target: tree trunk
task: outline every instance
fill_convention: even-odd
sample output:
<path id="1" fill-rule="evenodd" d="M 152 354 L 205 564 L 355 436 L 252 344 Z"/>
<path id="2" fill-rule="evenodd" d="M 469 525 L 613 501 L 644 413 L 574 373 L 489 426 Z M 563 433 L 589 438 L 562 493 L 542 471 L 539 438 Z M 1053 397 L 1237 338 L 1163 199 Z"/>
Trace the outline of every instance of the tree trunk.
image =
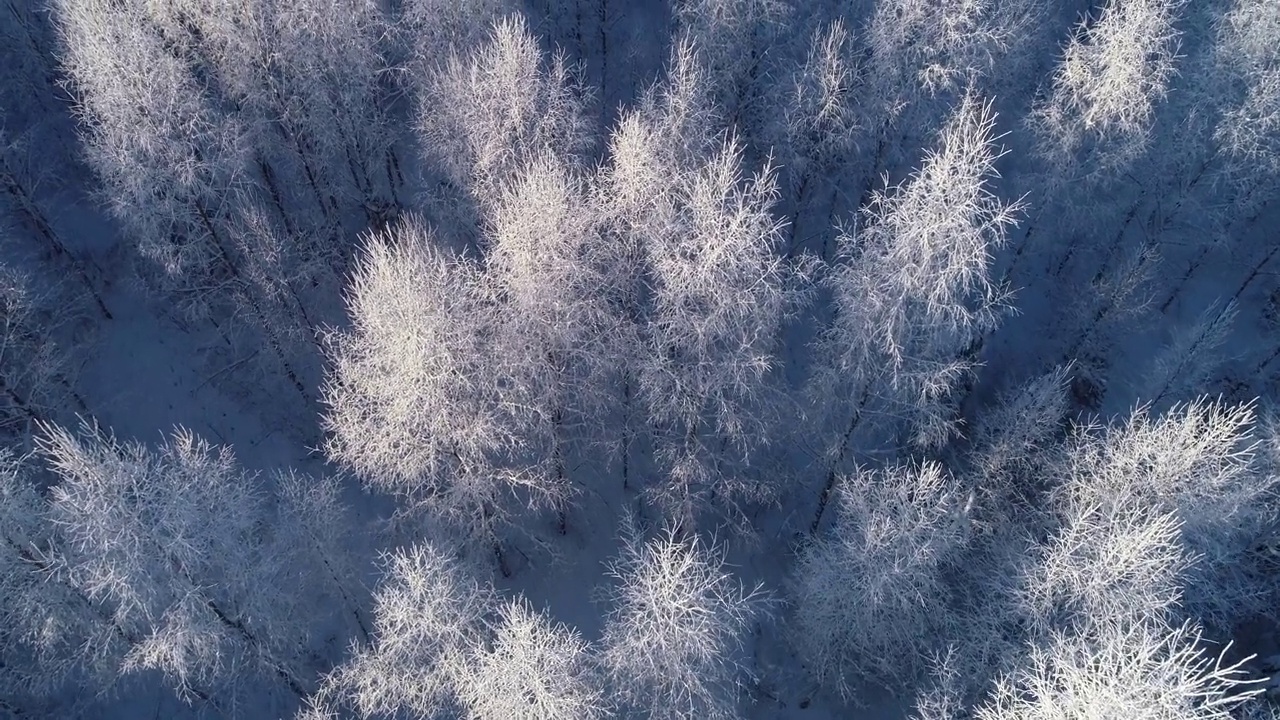
<path id="1" fill-rule="evenodd" d="M 0 175 L 0 183 L 13 198 L 19 214 L 31 230 L 46 242 L 55 258 L 63 258 L 93 300 L 101 315 L 108 320 L 114 319 L 97 288 L 83 264 L 67 247 L 55 231 L 26 189 L 18 181 L 17 177 L 6 168 Z"/>
<path id="2" fill-rule="evenodd" d="M 871 386 L 869 382 L 864 389 L 855 408 L 848 427 L 844 434 L 836 457 L 829 469 L 823 489 L 820 494 L 816 513 L 810 529 L 811 534 L 817 534 L 826 510 L 838 476 L 839 468 L 847 454 L 852 436 L 860 422 L 865 405 L 869 399 Z"/>

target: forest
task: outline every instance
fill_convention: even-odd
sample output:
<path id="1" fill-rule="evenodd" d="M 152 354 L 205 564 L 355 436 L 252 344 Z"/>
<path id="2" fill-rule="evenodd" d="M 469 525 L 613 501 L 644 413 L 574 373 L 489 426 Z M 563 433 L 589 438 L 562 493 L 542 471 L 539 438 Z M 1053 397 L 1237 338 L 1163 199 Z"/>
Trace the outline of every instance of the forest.
<path id="1" fill-rule="evenodd" d="M 0 0 L 0 718 L 374 720 L 1280 720 L 1280 0 Z"/>

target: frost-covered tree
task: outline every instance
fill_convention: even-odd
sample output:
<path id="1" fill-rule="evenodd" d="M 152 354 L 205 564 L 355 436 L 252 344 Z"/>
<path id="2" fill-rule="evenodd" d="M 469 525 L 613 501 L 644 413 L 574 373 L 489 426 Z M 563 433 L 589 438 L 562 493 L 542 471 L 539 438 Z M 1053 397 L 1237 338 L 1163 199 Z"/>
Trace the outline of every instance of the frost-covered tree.
<path id="1" fill-rule="evenodd" d="M 436 69 L 418 101 L 417 126 L 428 163 L 436 165 L 446 178 L 474 205 L 482 222 L 490 217 L 504 186 L 512 182 L 526 165 L 546 153 L 572 166 L 584 164 L 591 142 L 586 110 L 589 97 L 574 68 L 561 53 L 548 60 L 522 17 L 518 14 L 496 21 L 490 39 L 478 48 L 465 48 Z M 459 202 L 462 198 L 439 198 L 440 202 Z"/>
<path id="2" fill-rule="evenodd" d="M 58 137 L 52 124 L 35 121 L 16 133 L 7 126 L 7 118 L 0 112 L 0 209 L 6 210 L 33 242 L 23 245 L 40 248 L 34 255 L 61 272 L 70 272 L 75 278 L 79 293 L 93 302 L 102 318 L 114 319 L 102 296 L 102 271 L 83 251 L 70 245 L 64 235 L 55 228 L 49 194 L 40 192 L 41 186 L 68 168 L 83 169 L 82 165 L 72 163 L 69 159 L 61 163 L 54 163 L 48 155 L 48 144 Z"/>
<path id="3" fill-rule="evenodd" d="M 857 63 L 853 41 L 844 23 L 837 19 L 814 33 L 804 62 L 793 76 L 789 90 L 791 97 L 779 100 L 785 107 L 787 132 L 797 156 L 791 163 L 802 166 L 792 171 L 799 178 L 810 177 L 832 163 L 838 162 L 852 147 L 860 119 L 857 113 L 855 92 L 861 70 Z"/>
<path id="4" fill-rule="evenodd" d="M 595 685 L 588 647 L 576 632 L 560 624 L 554 624 L 522 600 L 515 600 L 501 608 L 492 641 L 474 650 L 463 671 L 459 693 L 468 719 L 509 718 L 513 720 L 594 720 L 607 717 L 607 702 Z"/>
<path id="5" fill-rule="evenodd" d="M 86 156 L 102 182 L 107 205 L 133 236 L 143 254 L 155 260 L 170 274 L 189 274 L 200 279 L 200 287 L 227 281 L 232 272 L 226 225 L 234 211 L 234 188 L 248 161 L 242 128 L 209 103 L 184 59 L 166 51 L 165 42 L 139 7 L 98 0 L 66 0 L 55 7 L 63 51 L 62 62 L 77 102 L 76 110 L 83 125 Z M 202 295 L 188 300 L 196 306 L 208 299 Z"/>
<path id="6" fill-rule="evenodd" d="M 233 356 L 222 365 L 242 367 L 250 357 L 273 363 L 310 406 L 308 387 L 315 382 L 316 351 L 308 341 L 330 305 L 336 275 L 345 272 L 349 232 L 363 219 L 382 225 L 397 211 L 396 188 L 403 182 L 392 148 L 395 135 L 388 121 L 383 44 L 386 17 L 374 3 L 338 0 L 328 5 L 303 2 L 102 2 L 69 0 L 55 8 L 65 53 L 62 61 L 76 99 L 91 164 L 102 179 L 104 199 L 134 237 L 142 255 L 157 263 L 138 267 L 168 304 L 213 324 Z"/>
<path id="7" fill-rule="evenodd" d="M 622 220 L 639 222 L 644 212 L 662 196 L 662 185 L 667 173 L 692 165 L 711 151 L 724 125 L 721 110 L 715 105 L 708 71 L 695 43 L 683 41 L 672 46 L 663 80 L 649 88 L 641 97 L 636 111 L 624 114 L 614 128 L 607 151 L 612 162 L 606 172 L 606 186 L 615 199 Z M 656 142 L 655 137 L 668 142 Z"/>
<path id="8" fill-rule="evenodd" d="M 680 517 L 694 516 L 692 504 L 708 493 L 719 493 L 727 498 L 743 492 L 737 470 L 767 436 L 771 397 L 770 381 L 782 326 L 796 299 L 789 284 L 788 267 L 777 253 L 781 238 L 780 227 L 770 210 L 777 196 L 776 177 L 769 166 L 747 182 L 741 177 L 741 149 L 731 142 L 713 156 L 677 190 L 674 222 L 660 234 L 643 238 L 653 302 L 652 314 L 642 331 L 647 347 L 639 368 L 639 393 L 660 433 L 658 459 L 668 474 L 667 487 L 657 490 L 662 503 Z"/>
<path id="9" fill-rule="evenodd" d="M 622 370 L 635 384 L 638 405 L 647 411 L 658 461 L 666 480 L 649 490 L 673 517 L 692 520 L 701 501 L 712 494 L 727 508 L 744 496 L 766 492 L 740 471 L 767 438 L 769 415 L 778 400 L 771 385 L 782 324 L 799 300 L 796 269 L 780 258 L 781 226 L 771 211 L 778 195 L 775 169 L 768 165 L 755 177 L 743 178 L 742 146 L 733 139 L 721 143 L 709 128 L 715 117 L 708 105 L 706 82 L 696 54 L 683 45 L 676 49 L 668 81 L 652 90 L 636 112 L 622 119 L 610 146 L 612 164 L 604 172 L 605 214 L 616 239 L 624 316 L 634 325 Z"/>
<path id="10" fill-rule="evenodd" d="M 369 487 L 394 494 L 456 526 L 477 539 L 494 543 L 510 522 L 519 504 L 556 504 L 562 501 L 567 485 L 531 466 L 520 450 L 521 431 L 530 425 L 529 412 L 539 401 L 531 387 L 509 372 L 495 340 L 499 306 L 478 264 L 438 248 L 432 232 L 411 217 L 384 232 L 370 236 L 356 266 L 347 298 L 351 328 L 330 335 L 331 372 L 323 395 L 328 408 L 323 423 L 329 435 L 324 449 L 331 460 L 355 472 Z"/>
<path id="11" fill-rule="evenodd" d="M 978 411 L 969 433 L 967 455 L 954 483 L 955 502 L 966 525 L 963 542 L 954 546 L 938 564 L 945 601 L 946 628 L 929 651 L 929 680 L 917 691 L 917 720 L 958 720 L 971 716 L 962 712 L 985 696 L 994 678 L 1012 669 L 1024 652 L 1033 628 L 1025 593 L 1025 578 L 1038 560 L 1039 542 L 1057 526 L 1044 512 L 1047 476 L 1059 458 L 1058 451 L 1068 415 L 1067 368 L 1060 368 L 1015 386 Z"/>
<path id="12" fill-rule="evenodd" d="M 419 221 L 407 220 L 387 232 L 370 236 L 355 266 L 347 296 L 351 327 L 330 337 L 332 370 L 324 397 L 330 409 L 324 421 L 330 436 L 325 451 L 332 460 L 353 470 L 370 486 L 408 496 L 429 497 L 444 493 L 455 464 L 481 463 L 488 452 L 504 445 L 506 430 L 492 406 L 493 381 L 484 340 L 492 323 L 491 308 L 479 285 L 480 270 L 472 263 L 435 248 L 433 234 Z"/>
<path id="13" fill-rule="evenodd" d="M 1002 395 L 993 406 L 984 408 L 974 421 L 969 433 L 970 447 L 970 462 L 979 477 L 980 491 L 999 494 L 1012 490 L 1026 479 L 1034 469 L 1044 463 L 1068 413 L 1067 387 L 1069 368 L 1060 367 L 1024 383 L 1013 390 Z M 1000 498 L 999 503 L 1011 498 Z"/>
<path id="14" fill-rule="evenodd" d="M 609 606 L 600 643 L 599 659 L 607 679 L 610 696 L 624 707 L 635 709 L 652 718 L 737 718 L 738 693 L 751 678 L 739 655 L 752 626 L 765 612 L 768 598 L 759 588 L 747 589 L 731 576 L 718 549 L 705 547 L 695 536 L 682 538 L 670 530 L 647 542 L 628 526 L 621 557 L 609 566 L 609 574 L 617 582 L 604 593 Z"/>
<path id="15" fill-rule="evenodd" d="M 113 213 L 128 230 L 140 253 L 162 271 L 142 268 L 143 274 L 180 310 L 211 322 L 229 347 L 245 341 L 225 316 L 236 309 L 249 319 L 250 337 L 268 347 L 267 354 L 309 404 L 297 358 L 279 335 L 302 324 L 281 325 L 257 279 L 272 273 L 252 275 L 252 261 L 264 260 L 252 251 L 267 249 L 245 239 L 260 239 L 258 201 L 251 169 L 256 166 L 269 179 L 256 130 L 262 124 L 236 108 L 244 102 L 226 77 L 215 78 L 219 50 L 234 54 L 245 47 L 235 21 L 244 20 L 243 11 L 228 17 L 229 29 L 201 34 L 196 20 L 209 20 L 208 13 L 185 14 L 180 6 L 69 0 L 56 7 L 62 43 L 67 49 L 62 59 L 82 123 L 89 162 L 102 180 L 104 198 Z M 280 203 L 277 188 L 266 194 Z M 293 257 L 306 255 L 307 246 Z"/>
<path id="16" fill-rule="evenodd" d="M 1068 362 L 1080 361 L 1077 365 L 1078 375 L 1090 379 L 1100 386 L 1106 385 L 1102 376 L 1107 352 L 1118 334 L 1133 327 L 1149 308 L 1151 282 L 1158 265 L 1159 255 L 1151 247 L 1120 244 L 1121 254 L 1111 267 L 1104 268 L 1087 283 L 1084 291 L 1067 300 L 1062 314 L 1063 320 L 1053 333 L 1067 342 L 1067 348 L 1062 357 Z"/>
<path id="17" fill-rule="evenodd" d="M 917 694 L 912 706 L 911 720 L 963 720 L 970 717 L 969 704 L 965 702 L 963 686 L 969 679 L 961 677 L 960 672 L 954 665 L 954 648 L 950 648 L 945 652 L 939 654 L 933 672 L 935 682 Z"/>
<path id="18" fill-rule="evenodd" d="M 402 46 L 401 51 L 409 54 L 411 71 L 428 70 L 445 58 L 455 54 L 468 51 L 484 43 L 495 21 L 515 11 L 515 4 L 509 0 L 406 0 L 398 5 L 399 14 L 393 27 Z M 426 78 L 409 78 L 413 82 L 420 82 Z"/>
<path id="19" fill-rule="evenodd" d="M 817 342 L 815 374 L 810 389 L 818 430 L 832 466 L 820 501 L 816 529 L 835 477 L 848 458 L 855 433 L 864 422 L 907 435 L 913 444 L 927 447 L 942 444 L 954 431 L 953 392 L 970 376 L 975 365 L 974 350 L 995 327 L 1005 308 L 1005 293 L 990 275 L 991 254 L 1001 245 L 1020 208 L 998 199 L 988 187 L 999 153 L 993 132 L 995 119 L 989 104 L 967 94 L 940 133 L 936 149 L 927 154 L 921 169 L 896 188 L 873 196 L 860 229 L 840 239 L 841 256 L 826 278 L 833 295 L 835 318 Z"/>
<path id="20" fill-rule="evenodd" d="M 870 78 L 878 90 L 889 93 L 878 98 L 871 108 L 873 114 L 891 118 L 907 104 L 937 92 L 962 88 L 994 69 L 997 62 L 1024 30 L 1037 3 L 1022 0 L 995 2 L 989 0 L 949 3 L 938 0 L 887 0 L 876 4 L 866 31 Z"/>
<path id="21" fill-rule="evenodd" d="M 1254 461 L 1258 446 L 1250 439 L 1251 409 L 1201 402 L 1171 409 L 1162 419 L 1137 410 L 1125 423 L 1109 429 L 1086 427 L 1060 449 L 1058 459 L 1042 468 L 1052 485 L 1042 501 L 1045 527 L 1057 526 L 1025 552 L 1016 589 L 1024 641 L 1030 649 L 997 683 L 991 699 L 977 714 L 981 718 L 1109 717 L 1125 711 L 1138 717 L 1231 717 L 1226 710 L 1250 693 L 1238 666 L 1227 668 L 1202 655 L 1201 620 L 1219 634 L 1263 608 L 1259 568 L 1250 556 L 1275 521 L 1273 481 Z M 1022 516 L 1034 518 L 1039 508 L 1026 505 Z"/>
<path id="22" fill-rule="evenodd" d="M 298 586 L 313 588 L 315 592 L 325 592 L 332 602 L 340 603 L 344 616 L 350 616 L 362 639 L 369 640 L 369 627 L 362 610 L 367 594 L 360 580 L 359 569 L 354 562 L 361 539 L 353 533 L 354 527 L 347 508 L 341 500 L 341 484 L 335 476 L 312 476 L 289 469 L 275 472 L 274 484 L 278 498 L 275 516 L 276 528 L 275 541 L 291 546 L 281 550 L 294 558 L 287 571 L 293 574 Z"/>
<path id="23" fill-rule="evenodd" d="M 1261 606 L 1267 594 L 1251 560 L 1252 548 L 1269 533 L 1277 515 L 1275 475 L 1259 466 L 1259 448 L 1253 434 L 1254 411 L 1251 405 L 1233 407 L 1204 400 L 1173 407 L 1159 418 L 1140 408 L 1121 425 L 1110 430 L 1089 426 L 1067 446 L 1055 475 L 1061 479 L 1052 494 L 1052 510 L 1063 520 L 1064 534 L 1059 540 L 1073 557 L 1091 556 L 1094 563 L 1117 566 L 1116 570 L 1075 566 L 1080 579 L 1091 583 L 1106 573 L 1122 573 L 1114 561 L 1117 552 L 1131 558 L 1135 568 L 1157 566 L 1174 551 L 1190 559 L 1189 566 L 1174 573 L 1182 593 L 1181 608 L 1170 608 L 1215 629 L 1229 628 Z M 1137 584 L 1156 589 L 1154 581 Z M 1171 582 L 1163 580 L 1166 597 Z"/>
<path id="24" fill-rule="evenodd" d="M 1280 4 L 1273 0 L 1239 0 L 1218 20 L 1215 58 L 1221 73 L 1217 77 L 1226 79 L 1239 95 L 1223 113 L 1214 130 L 1214 139 L 1231 155 L 1244 163 L 1251 175 L 1259 170 L 1280 172 L 1280 93 L 1280 26 Z"/>
<path id="25" fill-rule="evenodd" d="M 103 197 L 148 261 L 137 268 L 164 302 L 164 312 L 178 311 L 211 323 L 231 356 L 219 370 L 256 359 L 288 380 L 309 410 L 313 400 L 307 387 L 314 382 L 316 351 L 306 339 L 314 335 L 315 296 L 323 296 L 344 256 L 343 240 L 326 214 L 338 210 L 323 203 L 307 209 L 304 189 L 325 183 L 317 166 L 333 167 L 335 178 L 368 155 L 360 147 L 327 148 L 331 157 L 306 159 L 322 130 L 330 135 L 361 125 L 359 138 L 375 131 L 377 117 L 352 120 L 353 105 L 376 116 L 378 102 L 367 97 L 339 111 L 316 90 L 305 98 L 307 113 L 288 105 L 311 82 L 342 82 L 349 93 L 360 93 L 355 74 L 376 74 L 353 59 L 358 50 L 333 58 L 343 44 L 325 33 L 317 17 L 287 18 L 287 5 L 256 3 L 109 3 L 69 0 L 55 8 L 63 44 L 68 48 L 63 60 L 83 128 L 90 164 L 101 178 Z M 293 76 L 281 71 L 283 53 L 292 54 Z M 282 22 L 303 38 L 288 46 Z M 350 77 L 332 79 L 334 64 L 350 70 Z M 304 57 L 297 44 L 311 43 L 312 55 Z M 380 169 L 384 152 L 375 152 Z"/>
<path id="26" fill-rule="evenodd" d="M 808 206 L 836 190 L 840 174 L 853 157 L 862 118 L 857 109 L 857 92 L 861 68 L 857 65 L 854 42 L 842 21 L 836 20 L 815 33 L 805 61 L 794 73 L 790 87 L 783 85 L 790 96 L 776 99 L 784 107 L 783 138 L 779 159 L 794 194 L 789 252 L 795 252 L 804 238 L 799 236 L 803 215 Z M 821 226 L 829 225 L 830 213 L 819 214 L 813 224 Z M 836 198 L 832 196 L 830 203 L 834 206 Z"/>
<path id="27" fill-rule="evenodd" d="M 645 350 L 643 332 L 652 302 L 647 286 L 644 238 L 664 232 L 665 205 L 674 168 L 686 166 L 712 146 L 713 128 L 718 122 L 710 103 L 705 75 L 691 44 L 682 43 L 673 48 L 667 78 L 642 95 L 639 111 L 623 114 L 613 131 L 608 148 L 609 162 L 599 171 L 597 189 L 603 236 L 612 256 L 606 266 L 611 270 L 609 285 L 615 288 L 613 300 L 619 320 L 614 353 L 622 387 L 623 436 L 619 444 L 624 485 L 630 486 L 632 476 L 632 445 L 643 445 L 650 432 L 637 390 Z"/>
<path id="28" fill-rule="evenodd" d="M 1097 622 L 1162 623 L 1174 613 L 1181 600 L 1182 579 L 1193 562 L 1180 543 L 1180 522 L 1173 512 L 1132 504 L 1100 504 L 1079 508 L 1064 520 L 1063 526 L 1046 542 L 1029 573 L 1020 595 L 1032 624 L 1042 633 L 1086 626 Z"/>
<path id="29" fill-rule="evenodd" d="M 67 320 L 57 320 L 56 296 L 48 289 L 48 284 L 0 263 L 0 435 L 10 439 L 26 439 L 30 434 L 33 422 L 58 420 L 65 412 L 86 409 L 70 384 L 72 355 L 65 349 L 56 334 L 57 327 Z"/>
<path id="30" fill-rule="evenodd" d="M 1176 331 L 1165 346 L 1157 353 L 1140 386 L 1144 390 L 1143 397 L 1153 408 L 1161 408 L 1163 403 L 1183 401 L 1198 394 L 1199 390 L 1208 384 L 1224 360 L 1221 351 L 1237 313 L 1235 304 L 1229 302 L 1224 306 L 1212 305 L 1191 324 Z"/>
<path id="31" fill-rule="evenodd" d="M 1035 46 L 1027 29 L 1045 21 L 1046 14 L 1040 0 L 1025 0 L 948 2 L 944 0 L 885 0 L 874 4 L 860 34 L 863 62 L 859 95 L 871 99 L 860 103 L 864 155 L 860 175 L 862 186 L 854 189 L 855 205 L 863 203 L 883 175 L 894 171 L 912 158 L 930 130 L 946 118 L 951 102 L 968 90 L 1001 84 L 997 81 L 987 82 L 987 75 L 1020 74 L 1018 68 L 1005 61 L 1010 50 L 1019 51 Z"/>
<path id="32" fill-rule="evenodd" d="M 79 668 L 98 670 L 97 662 L 122 651 L 123 638 L 116 628 L 96 614 L 86 597 L 64 582 L 55 564 L 54 553 L 59 537 L 48 516 L 48 506 L 35 485 L 30 461 L 0 449 L 0 694 L 16 703 L 21 696 L 47 696 Z M 7 710 L 20 717 L 19 707 L 0 704 L 0 710 Z"/>
<path id="33" fill-rule="evenodd" d="M 56 60 L 47 53 L 53 45 L 54 33 L 48 18 L 40 4 L 31 0 L 6 0 L 3 8 L 4 18 L 0 23 L 0 80 L 0 92 L 15 94 L 9 97 L 12 101 L 22 100 L 41 103 L 45 109 L 52 107 L 51 91 L 56 85 Z"/>
<path id="34" fill-rule="evenodd" d="M 676 43 L 690 43 L 697 48 L 707 71 L 707 80 L 713 101 L 749 146 L 760 142 L 761 127 L 771 118 L 768 106 L 763 104 L 773 79 L 770 75 L 770 57 L 783 48 L 780 42 L 793 9 L 779 0 L 678 0 L 672 4 Z"/>
<path id="35" fill-rule="evenodd" d="M 1180 33 L 1176 25 L 1185 0 L 1109 0 L 1096 15 L 1081 21 L 1066 44 L 1045 98 L 1036 104 L 1029 122 L 1042 139 L 1041 152 L 1061 169 L 1077 167 L 1086 152 L 1089 161 L 1104 170 L 1130 161 L 1146 148 L 1156 106 L 1166 95 L 1174 73 Z"/>
<path id="36" fill-rule="evenodd" d="M 792 572 L 791 598 L 794 609 L 791 637 L 807 668 L 820 683 L 850 698 L 866 680 L 900 689 L 919 677 L 927 666 L 929 655 L 946 635 L 948 621 L 942 573 L 950 556 L 963 544 L 968 533 L 965 499 L 957 482 L 939 465 L 931 463 L 915 467 L 894 467 L 880 472 L 862 471 L 842 479 L 836 488 L 837 517 L 829 531 L 802 549 Z"/>
<path id="37" fill-rule="evenodd" d="M 527 404 L 512 432 L 520 437 L 520 460 L 551 484 L 566 486 L 573 451 L 591 441 L 609 441 L 599 419 L 611 404 L 619 319 L 613 305 L 608 249 L 603 246 L 595 204 L 584 180 L 574 169 L 546 153 L 532 161 L 503 192 L 496 205 L 486 241 L 488 249 L 484 259 L 484 279 L 496 301 L 495 361 Z"/>
<path id="38" fill-rule="evenodd" d="M 210 379 L 223 375 L 230 366 L 238 370 L 227 382 L 241 382 L 252 387 L 275 386 L 274 378 L 283 379 L 302 402 L 301 412 L 308 413 L 314 409 L 315 398 L 312 387 L 319 382 L 322 347 L 318 340 L 320 318 L 327 317 L 334 305 L 323 293 L 324 289 L 338 297 L 336 278 L 323 261 L 336 256 L 321 247 L 279 230 L 260 206 L 246 204 L 235 227 L 230 232 L 235 248 L 233 277 L 210 298 L 224 301 L 208 318 L 233 358 L 211 372 Z M 178 292 L 186 294 L 191 279 L 186 277 Z M 213 361 L 219 353 L 212 353 L 207 360 Z"/>
<path id="39" fill-rule="evenodd" d="M 103 615 L 127 637 L 137 638 L 114 663 L 121 674 L 152 669 L 160 671 L 182 696 L 198 697 L 201 687 L 236 684 L 248 670 L 270 672 L 296 694 L 304 695 L 298 658 L 306 632 L 306 587 L 286 580 L 295 556 L 289 543 L 270 542 L 262 495 L 251 475 L 238 467 L 228 448 L 216 448 L 183 429 L 157 448 L 119 442 L 93 425 L 86 425 L 80 437 L 55 426 L 44 427 L 37 446 L 60 480 L 51 490 L 50 517 L 62 539 L 59 560 L 68 583 L 100 606 Z"/>
<path id="40" fill-rule="evenodd" d="M 271 102 L 272 118 L 285 127 L 284 139 L 293 143 L 300 156 L 308 152 L 319 169 L 331 177 L 345 209 L 355 204 L 374 225 L 386 222 L 399 204 L 397 191 L 404 181 L 393 145 L 396 138 L 388 108 L 389 100 L 384 75 L 388 70 L 383 47 L 388 30 L 385 13 L 378 3 L 367 0 L 293 0 L 263 5 L 270 10 L 270 57 L 277 69 L 259 82 L 278 84 Z"/>
<path id="41" fill-rule="evenodd" d="M 1140 720 L 1232 720 L 1234 710 L 1259 691 L 1239 664 L 1231 664 L 1207 654 L 1201 643 L 1200 631 L 1193 625 L 1170 627 L 1157 623 L 1128 624 L 1110 621 L 1081 634 L 1062 633 L 1053 635 L 1043 646 L 1033 647 L 1024 667 L 999 681 L 989 701 L 976 710 L 976 720 L 1099 720 L 1122 717 Z"/>
<path id="42" fill-rule="evenodd" d="M 332 718 L 340 707 L 351 707 L 363 718 L 408 713 L 417 718 L 456 717 L 460 709 L 458 689 L 467 676 L 466 651 L 485 635 L 488 617 L 496 604 L 491 586 L 480 581 L 458 558 L 441 547 L 422 543 L 385 557 L 385 578 L 374 593 L 373 640 L 355 645 L 351 656 L 325 678 L 319 691 L 309 700 L 309 717 Z"/>
<path id="43" fill-rule="evenodd" d="M 243 142 L 250 157 L 245 177 L 261 188 L 261 200 L 271 205 L 291 231 L 324 229 L 331 244 L 338 241 L 337 232 L 355 213 L 379 223 L 393 210 L 396 179 L 395 158 L 390 154 L 393 137 L 385 110 L 387 95 L 383 80 L 387 67 L 382 48 L 387 31 L 386 16 L 376 4 L 357 0 L 322 2 L 189 2 L 145 3 L 132 0 L 124 4 L 163 41 L 165 51 L 186 65 L 209 105 L 244 128 Z"/>

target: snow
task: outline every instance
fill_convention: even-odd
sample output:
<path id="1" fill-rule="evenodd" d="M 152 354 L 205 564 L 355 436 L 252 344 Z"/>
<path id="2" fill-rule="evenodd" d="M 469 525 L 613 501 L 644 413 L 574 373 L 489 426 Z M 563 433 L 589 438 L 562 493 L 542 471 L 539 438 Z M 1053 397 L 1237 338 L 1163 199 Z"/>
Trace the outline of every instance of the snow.
<path id="1" fill-rule="evenodd" d="M 1231 206 L 1245 191 L 1235 184 L 1207 182 L 1187 190 L 1188 204 L 1165 186 L 1165 176 L 1182 173 L 1158 137 L 1125 172 L 1093 186 L 1078 180 L 1050 187 L 1030 148 L 1033 135 L 1021 126 L 1037 76 L 1044 77 L 1050 60 L 1022 58 L 1023 97 L 999 98 L 997 128 L 1009 152 L 997 161 L 1001 176 L 993 185 L 1006 203 L 1026 196 L 1029 209 L 993 267 L 1014 289 L 1013 312 L 981 348 L 981 363 L 963 414 L 976 419 L 1005 392 L 1071 361 L 1075 377 L 1097 375 L 1098 388 L 1076 379 L 1073 413 L 1122 418 L 1145 400 L 1151 366 L 1161 347 L 1216 303 L 1224 303 L 1275 243 L 1280 214 L 1274 182 L 1260 176 L 1252 209 L 1231 216 Z M 47 160 L 57 177 L 34 186 L 53 227 L 90 269 L 113 316 L 61 339 L 78 346 L 74 384 L 93 418 L 119 438 L 155 444 L 177 426 L 232 448 L 239 463 L 269 483 L 270 472 L 284 467 L 318 475 L 341 472 L 322 455 L 321 405 L 307 403 L 244 343 L 230 348 L 208 322 L 184 317 L 129 276 L 140 259 L 121 224 L 102 209 L 94 177 L 76 152 Z M 643 528 L 659 528 L 658 510 L 624 487 L 619 463 L 588 451 L 570 473 L 575 494 L 561 535 L 554 514 L 537 514 L 526 529 L 551 551 L 517 543 L 510 547 L 510 578 L 489 567 L 490 579 L 504 598 L 521 598 L 594 644 L 602 638 L 608 563 L 619 555 L 623 515 L 634 514 Z M 585 82 L 598 90 L 599 130 L 605 132 L 663 72 L 676 22 L 668 3 L 657 0 L 580 3 L 530 0 L 530 25 L 545 47 L 566 46 L 571 60 L 582 60 Z M 783 600 L 826 475 L 826 461 L 817 456 L 828 440 L 801 434 L 753 454 L 746 471 L 779 477 L 784 490 L 775 504 L 751 508 L 750 532 L 710 527 L 706 538 L 722 541 L 737 577 L 746 588 L 761 585 Z M 868 685 L 859 689 L 856 706 L 815 685 L 792 646 L 787 603 L 776 604 L 774 621 L 757 621 L 741 657 L 759 679 L 742 704 L 751 719 L 905 718 L 913 698 Z M 1274 315 L 1279 293 L 1274 264 L 1262 270 L 1238 297 L 1238 318 L 1210 362 L 1212 380 L 1195 392 L 1235 402 L 1261 397 L 1260 413 L 1272 413 L 1280 384 L 1280 323 Z M 365 600 L 379 581 L 380 553 L 420 541 L 429 534 L 399 515 L 396 499 L 368 492 L 356 476 L 341 474 Z M 1161 253 L 1150 265 L 1152 305 L 1123 320 L 1102 326 L 1074 353 L 1067 352 L 1099 300 L 1092 283 L 1100 268 L 1118 266 L 1124 250 L 1147 244 Z M 38 711 L 57 717 L 184 718 L 215 714 L 178 701 L 158 677 L 144 673 L 101 699 L 69 694 Z M 46 142 L 75 147 L 68 107 L 61 101 L 36 103 L 32 98 L 51 91 L 3 86 L 1 124 L 11 131 L 37 127 L 39 140 L 14 154 L 28 167 L 45 157 Z M 830 298 L 819 292 L 808 310 L 786 328 L 779 376 L 801 403 L 800 381 L 814 368 L 809 344 L 831 318 Z M 885 173 L 890 185 L 907 176 L 928 146 L 947 93 L 921 100 L 909 116 L 931 126 L 902 129 L 901 157 L 879 157 L 873 144 L 854 151 L 857 158 Z M 886 187 L 866 166 L 854 171 L 833 180 L 829 213 L 815 207 L 799 215 L 805 234 L 829 232 L 828 219 L 852 225 L 860 187 Z M 0 260 L 28 265 L 34 277 L 54 277 L 75 290 L 68 267 L 42 257 L 28 228 L 11 220 Z M 318 673 L 343 661 L 355 636 L 341 623 L 330 623 L 311 639 Z M 290 717 L 297 701 L 276 687 L 242 703 L 235 715 L 246 718 Z M 1264 660 L 1277 667 L 1273 626 L 1241 631 L 1242 646 L 1272 655 Z M 1179 278 L 1208 242 L 1213 244 L 1182 290 L 1163 310 L 1171 276 Z M 336 297 L 321 312 L 326 326 L 348 328 Z M 1071 12 L 1057 8 L 1051 26 L 1064 38 Z M 869 447 L 856 455 L 859 464 L 879 465 L 886 457 Z M 74 428 L 77 410 L 68 406 L 51 419 Z M 962 456 L 966 438 L 937 453 L 947 460 Z M 636 477 L 655 478 L 657 469 L 637 458 Z M 305 376 L 311 397 L 320 396 L 318 372 Z M 789 193 L 775 212 L 797 218 Z M 0 75 L 7 82 L 28 67 L 14 64 Z M 770 150 L 757 143 L 745 155 L 761 160 Z M 800 6 L 796 26 L 815 23 Z M 825 3 L 815 3 L 814 18 L 831 14 Z M 29 436 L 16 440 L 20 451 L 31 450 Z M 1165 399 L 1156 412 L 1190 396 Z M 1022 249 L 1023 228 L 1032 228 L 1032 237 Z M 1057 59 L 1053 46 L 1042 57 Z M 819 254 L 817 242 L 803 248 Z"/>

